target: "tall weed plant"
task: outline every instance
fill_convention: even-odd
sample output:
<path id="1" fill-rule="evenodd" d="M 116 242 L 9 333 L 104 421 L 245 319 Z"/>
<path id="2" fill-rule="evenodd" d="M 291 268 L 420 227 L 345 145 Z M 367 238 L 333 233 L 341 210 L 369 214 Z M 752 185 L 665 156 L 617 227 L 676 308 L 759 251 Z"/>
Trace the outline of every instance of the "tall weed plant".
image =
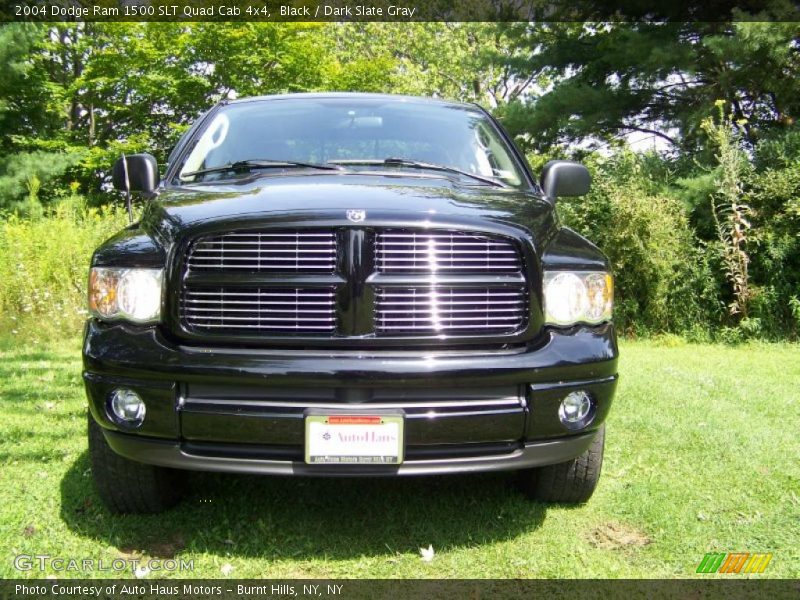
<path id="1" fill-rule="evenodd" d="M 91 254 L 98 244 L 126 225 L 127 219 L 124 211 L 116 207 L 88 208 L 83 197 L 71 195 L 35 218 L 9 214 L 0 219 L 0 324 L 6 333 L 23 338 L 42 338 L 55 335 L 77 335 L 86 317 L 86 285 Z"/>
<path id="2" fill-rule="evenodd" d="M 749 306 L 754 296 L 754 291 L 751 285 L 749 267 L 751 261 L 748 249 L 751 227 L 750 216 L 753 210 L 744 201 L 744 180 L 752 170 L 747 157 L 742 149 L 732 118 L 723 112 L 724 102 L 719 101 L 720 119 L 716 122 L 710 118 L 703 121 L 702 127 L 715 149 L 715 156 L 718 166 L 713 172 L 714 190 L 709 196 L 711 204 L 711 213 L 717 232 L 719 253 L 725 268 L 725 274 L 732 287 L 733 298 L 728 307 L 731 315 L 740 315 L 740 324 L 747 328 L 753 326 L 743 322 L 749 319 Z"/>

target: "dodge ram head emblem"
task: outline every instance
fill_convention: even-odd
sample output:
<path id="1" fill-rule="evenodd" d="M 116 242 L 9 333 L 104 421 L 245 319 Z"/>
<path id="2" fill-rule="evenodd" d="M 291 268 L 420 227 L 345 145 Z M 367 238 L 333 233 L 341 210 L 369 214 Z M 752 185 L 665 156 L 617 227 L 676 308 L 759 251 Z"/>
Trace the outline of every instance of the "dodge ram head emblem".
<path id="1" fill-rule="evenodd" d="M 347 219 L 352 222 L 363 222 L 366 217 L 366 210 L 359 210 L 351 209 L 346 212 Z"/>

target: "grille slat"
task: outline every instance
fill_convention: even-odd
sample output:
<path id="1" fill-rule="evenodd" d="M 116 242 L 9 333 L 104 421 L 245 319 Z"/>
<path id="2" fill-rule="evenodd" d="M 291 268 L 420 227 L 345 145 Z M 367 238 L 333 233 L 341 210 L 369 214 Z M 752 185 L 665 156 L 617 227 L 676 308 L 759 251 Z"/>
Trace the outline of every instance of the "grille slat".
<path id="1" fill-rule="evenodd" d="M 466 272 L 520 273 L 522 269 L 521 257 L 513 242 L 477 234 L 453 232 L 385 231 L 377 233 L 376 246 L 376 261 L 380 271 L 385 273 L 409 272 L 413 273 L 424 272 L 436 273 L 441 272 Z"/>
<path id="2" fill-rule="evenodd" d="M 223 300 L 215 299 L 197 299 L 193 298 L 184 300 L 186 304 L 201 304 L 205 305 L 210 304 L 212 305 L 217 304 L 229 305 L 244 304 L 250 305 L 254 301 L 258 302 L 266 298 L 268 301 L 287 298 L 292 299 L 296 298 L 296 296 L 265 296 L 257 295 L 247 300 L 232 300 L 226 299 L 222 294 Z M 313 304 L 317 302 L 310 302 L 304 299 L 304 303 Z M 329 304 L 325 301 L 317 303 L 324 305 Z M 236 297 L 244 297 L 244 294 L 237 294 Z"/>
<path id="3" fill-rule="evenodd" d="M 438 311 L 440 314 L 444 312 L 456 315 L 475 313 L 485 314 L 488 307 L 483 309 L 445 309 L 439 306 Z M 407 310 L 396 309 L 392 310 L 382 309 L 380 318 L 387 318 L 382 316 L 384 315 L 397 313 L 398 314 L 408 314 Z M 520 313 L 518 308 L 497 308 L 493 309 L 493 313 L 509 312 L 516 314 Z M 399 319 L 391 318 L 397 320 Z"/>
<path id="4" fill-rule="evenodd" d="M 225 266 L 225 269 L 239 269 L 255 271 L 260 271 L 271 270 L 276 271 L 280 270 L 289 271 L 294 271 L 299 270 L 294 266 L 288 263 L 278 264 L 261 263 L 257 262 L 243 265 L 235 265 L 229 264 Z M 219 263 L 213 264 L 195 263 L 193 268 L 218 269 Z M 327 272 L 327 268 L 319 270 L 323 270 Z"/>
<path id="5" fill-rule="evenodd" d="M 278 310 L 272 311 L 272 314 L 318 314 L 319 310 L 288 309 L 284 310 Z M 208 318 L 218 318 L 215 316 L 220 312 L 220 308 L 206 308 L 196 307 L 193 309 L 195 314 L 203 313 L 207 313 L 211 316 Z M 246 313 L 252 315 L 252 309 L 246 308 L 235 309 L 229 308 L 225 308 L 224 313 Z"/>
<path id="6" fill-rule="evenodd" d="M 262 326 L 261 321 L 262 317 L 258 316 L 254 319 L 253 315 L 249 316 L 232 316 L 227 314 L 223 316 L 204 315 L 193 317 L 197 319 L 207 321 L 218 321 L 229 322 L 244 321 L 248 324 L 252 324 L 254 320 L 258 321 L 254 326 Z M 263 319 L 271 323 L 281 323 L 296 322 L 298 317 L 280 317 L 270 316 Z M 333 322 L 334 319 L 306 317 L 302 318 L 306 323 L 315 322 L 319 323 L 328 322 Z M 233 323 L 234 326 L 238 324 Z"/>
<path id="7" fill-rule="evenodd" d="M 461 324 L 469 325 L 473 321 L 482 323 L 486 325 L 497 324 L 504 321 L 514 321 L 519 319 L 516 315 L 500 316 L 496 315 L 489 317 L 484 316 L 480 317 L 469 317 L 460 315 L 448 317 L 439 314 L 435 320 L 440 322 L 443 329 L 452 325 Z M 418 323 L 421 319 L 418 317 L 385 317 L 380 320 L 385 324 L 390 325 L 408 323 Z M 428 319 L 428 317 L 423 317 L 423 319 Z M 433 317 L 429 319 L 433 322 Z"/>
<path id="8" fill-rule="evenodd" d="M 429 302 L 414 302 L 391 300 L 387 300 L 382 303 L 386 306 L 390 306 L 395 305 L 405 307 L 399 311 L 401 312 L 405 312 L 408 306 L 427 306 Z M 473 306 L 478 305 L 481 303 L 474 301 L 463 302 L 457 301 L 449 301 L 445 302 L 439 302 L 440 308 L 444 306 Z M 494 305 L 518 305 L 523 303 L 523 300 L 500 301 L 495 301 L 491 303 Z M 384 309 L 384 311 L 389 311 L 392 309 Z"/>

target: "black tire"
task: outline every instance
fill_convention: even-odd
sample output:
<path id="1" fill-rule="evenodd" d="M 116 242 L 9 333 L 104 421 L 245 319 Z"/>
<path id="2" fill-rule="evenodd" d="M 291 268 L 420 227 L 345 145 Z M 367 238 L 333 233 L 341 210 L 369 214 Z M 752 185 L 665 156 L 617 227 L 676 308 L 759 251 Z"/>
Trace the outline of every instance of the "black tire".
<path id="1" fill-rule="evenodd" d="M 530 499 L 542 502 L 555 503 L 578 504 L 588 501 L 591 497 L 599 481 L 603 459 L 605 430 L 605 424 L 599 430 L 589 448 L 581 455 L 570 461 L 520 472 L 520 483 L 523 490 Z"/>
<path id="2" fill-rule="evenodd" d="M 135 462 L 118 455 L 110 448 L 100 427 L 90 414 L 88 420 L 88 438 L 93 477 L 100 497 L 109 510 L 114 513 L 159 513 L 177 504 L 183 498 L 185 487 L 185 472 Z"/>

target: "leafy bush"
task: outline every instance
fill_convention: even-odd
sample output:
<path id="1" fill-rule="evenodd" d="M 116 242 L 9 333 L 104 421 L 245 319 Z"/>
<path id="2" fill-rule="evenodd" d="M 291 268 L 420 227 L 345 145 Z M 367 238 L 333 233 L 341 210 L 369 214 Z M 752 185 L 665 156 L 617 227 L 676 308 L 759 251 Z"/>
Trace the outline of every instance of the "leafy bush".
<path id="1" fill-rule="evenodd" d="M 754 292 L 751 314 L 760 320 L 763 332 L 768 337 L 775 338 L 788 336 L 797 337 L 800 326 L 800 312 L 797 308 L 800 297 L 800 160 L 783 168 L 769 169 L 752 177 L 748 183 L 746 198 L 753 210 L 751 236 L 753 245 L 751 272 L 753 278 L 758 284 Z"/>
<path id="2" fill-rule="evenodd" d="M 615 279 L 615 319 L 623 332 L 636 335 L 667 332 L 689 334 L 697 338 L 705 337 L 710 326 L 717 320 L 721 307 L 716 297 L 716 283 L 704 247 L 699 244 L 690 227 L 684 206 L 672 196 L 660 191 L 648 174 L 646 162 L 634 154 L 624 153 L 613 158 L 592 164 L 593 180 L 592 192 L 587 197 L 559 200 L 559 213 L 563 221 L 596 243 L 609 256 Z"/>
<path id="3" fill-rule="evenodd" d="M 34 180 L 38 182 L 37 187 L 37 193 L 50 198 L 55 198 L 62 194 L 64 186 L 60 185 L 60 180 L 70 168 L 77 164 L 81 159 L 81 155 L 77 153 L 64 152 L 36 151 L 34 152 L 21 152 L 0 158 L 0 209 L 8 209 L 19 208 L 31 194 L 30 182 Z"/>
<path id="4" fill-rule="evenodd" d="M 86 316 L 86 281 L 91 254 L 97 245 L 126 224 L 125 212 L 115 208 L 87 208 L 84 199 L 78 196 L 71 196 L 60 202 L 39 218 L 27 219 L 12 214 L 0 222 L 0 326 L 16 335 L 40 337 L 56 334 L 77 334 Z"/>

